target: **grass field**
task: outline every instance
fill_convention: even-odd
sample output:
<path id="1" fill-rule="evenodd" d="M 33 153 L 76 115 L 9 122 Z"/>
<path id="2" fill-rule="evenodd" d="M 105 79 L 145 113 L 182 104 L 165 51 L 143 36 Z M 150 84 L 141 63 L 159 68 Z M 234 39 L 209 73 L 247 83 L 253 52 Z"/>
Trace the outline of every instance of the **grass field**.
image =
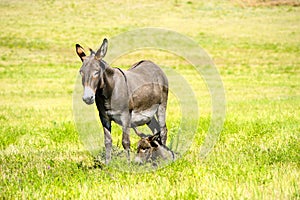
<path id="1" fill-rule="evenodd" d="M 102 1 L 8 0 L 0 0 L 1 31 L 0 36 L 0 199 L 163 199 L 300 199 L 300 34 L 300 7 L 284 6 L 242 6 L 235 1 L 184 1 L 180 0 L 168 1 Z M 191 38 L 207 51 L 215 62 L 223 81 L 226 95 L 226 119 L 219 140 L 211 153 L 204 159 L 199 159 L 199 149 L 208 130 L 211 113 L 210 95 L 203 80 L 187 62 L 169 53 L 154 50 L 134 52 L 115 61 L 112 65 L 126 69 L 139 59 L 150 59 L 162 66 L 174 69 L 188 81 L 197 98 L 200 112 L 199 124 L 191 148 L 182 158 L 166 167 L 153 172 L 141 173 L 133 173 L 123 172 L 112 167 L 93 168 L 93 158 L 83 146 L 79 138 L 73 117 L 72 100 L 74 85 L 81 63 L 75 52 L 75 44 L 79 43 L 83 46 L 97 48 L 104 37 L 110 38 L 124 32 L 144 27 L 160 27 L 176 31 Z M 167 124 L 171 134 L 177 131 L 180 121 L 180 110 L 175 96 L 171 94 L 169 102 Z M 121 139 L 120 128 L 113 125 L 113 142 L 116 147 Z M 133 141 L 137 140 L 137 136 L 133 136 Z"/>

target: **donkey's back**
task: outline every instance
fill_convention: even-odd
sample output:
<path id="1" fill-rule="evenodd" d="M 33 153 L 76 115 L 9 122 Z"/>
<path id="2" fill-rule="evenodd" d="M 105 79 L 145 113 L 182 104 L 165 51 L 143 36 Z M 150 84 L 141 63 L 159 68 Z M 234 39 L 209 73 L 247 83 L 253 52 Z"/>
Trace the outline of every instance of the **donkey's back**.
<path id="1" fill-rule="evenodd" d="M 126 71 L 126 75 L 128 76 L 128 80 L 130 83 L 132 87 L 137 87 L 141 85 L 148 84 L 158 84 L 162 87 L 168 88 L 168 80 L 165 74 L 160 67 L 151 61 L 147 60 L 143 60 L 133 65 L 132 66 L 131 68 Z"/>

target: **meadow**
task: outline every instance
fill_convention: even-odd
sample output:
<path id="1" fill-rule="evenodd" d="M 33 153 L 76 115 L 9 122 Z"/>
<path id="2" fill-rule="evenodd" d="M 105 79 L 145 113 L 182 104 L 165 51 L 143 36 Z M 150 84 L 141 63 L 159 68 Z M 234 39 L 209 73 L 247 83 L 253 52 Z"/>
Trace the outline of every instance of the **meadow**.
<path id="1" fill-rule="evenodd" d="M 226 1 L 214 0 L 206 3 L 201 1 L 160 1 L 138 0 L 117 1 L 31 0 L 0 0 L 1 31 L 0 36 L 0 199 L 300 199 L 300 31 L 299 27 L 300 15 L 300 7 L 288 5 L 272 6 L 259 5 L 253 6 L 236 1 Z M 199 157 L 199 150 L 208 131 L 212 111 L 211 96 L 203 79 L 187 61 L 170 53 L 157 50 L 141 50 L 125 55 L 114 61 L 111 65 L 126 69 L 140 59 L 150 59 L 165 68 L 170 68 L 181 74 L 190 85 L 197 100 L 199 115 L 198 125 L 190 148 L 176 162 L 155 171 L 140 173 L 122 171 L 112 165 L 95 167 L 91 153 L 82 144 L 73 114 L 73 93 L 81 62 L 75 52 L 75 44 L 79 42 L 82 46 L 97 49 L 104 37 L 111 38 L 121 33 L 143 27 L 159 27 L 175 31 L 192 39 L 208 52 L 215 64 L 222 79 L 226 97 L 226 117 L 219 139 L 209 155 L 204 158 Z M 171 136 L 178 131 L 181 116 L 180 107 L 175 95 L 171 92 L 168 106 L 167 125 Z M 112 132 L 114 147 L 120 147 L 121 136 L 119 127 L 114 124 Z M 138 138 L 132 134 L 132 146 L 133 152 Z"/>

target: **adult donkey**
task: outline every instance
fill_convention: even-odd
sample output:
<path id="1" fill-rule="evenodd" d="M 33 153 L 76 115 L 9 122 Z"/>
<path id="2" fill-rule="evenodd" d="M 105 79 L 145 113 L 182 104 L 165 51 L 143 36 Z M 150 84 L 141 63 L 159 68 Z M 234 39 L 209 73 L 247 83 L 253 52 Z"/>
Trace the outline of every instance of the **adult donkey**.
<path id="1" fill-rule="evenodd" d="M 167 139 L 166 114 L 166 110 L 168 95 L 168 81 L 166 75 L 157 65 L 150 61 L 143 60 L 133 65 L 129 70 L 125 71 L 118 68 L 111 68 L 103 59 L 106 54 L 108 45 L 107 39 L 104 39 L 102 44 L 96 53 L 90 48 L 90 55 L 86 56 L 83 48 L 78 44 L 76 44 L 76 51 L 82 62 L 82 66 L 79 71 L 82 77 L 82 84 L 84 88 L 84 93 L 82 98 L 85 103 L 89 105 L 95 102 L 98 110 L 100 118 L 104 131 L 106 155 L 106 164 L 110 163 L 111 157 L 112 144 L 111 129 L 111 120 L 122 126 L 122 144 L 127 154 L 128 161 L 130 161 L 130 140 L 129 136 L 131 127 L 137 132 L 136 126 L 147 124 L 153 133 L 160 133 L 163 145 Z"/>

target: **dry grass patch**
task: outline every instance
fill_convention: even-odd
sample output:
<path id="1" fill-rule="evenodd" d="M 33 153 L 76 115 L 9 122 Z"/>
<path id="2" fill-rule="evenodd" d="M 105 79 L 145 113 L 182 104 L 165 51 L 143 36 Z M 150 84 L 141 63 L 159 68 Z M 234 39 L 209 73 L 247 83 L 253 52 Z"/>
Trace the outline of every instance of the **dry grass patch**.
<path id="1" fill-rule="evenodd" d="M 300 6 L 300 1 L 298 0 L 239 0 L 235 1 L 240 5 L 243 6 L 258 7 L 267 6 L 265 7 L 280 6 L 292 6 L 296 7 Z"/>

